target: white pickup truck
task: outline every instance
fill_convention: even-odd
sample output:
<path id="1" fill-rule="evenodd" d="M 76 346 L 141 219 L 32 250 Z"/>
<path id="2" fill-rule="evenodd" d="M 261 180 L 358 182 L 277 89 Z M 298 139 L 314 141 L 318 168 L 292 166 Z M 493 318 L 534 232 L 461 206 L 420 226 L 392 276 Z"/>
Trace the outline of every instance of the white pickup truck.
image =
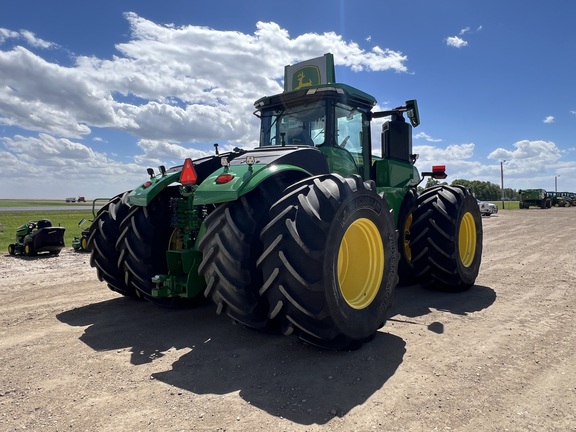
<path id="1" fill-rule="evenodd" d="M 490 216 L 498 212 L 498 207 L 494 204 L 477 200 L 480 211 L 482 216 Z"/>

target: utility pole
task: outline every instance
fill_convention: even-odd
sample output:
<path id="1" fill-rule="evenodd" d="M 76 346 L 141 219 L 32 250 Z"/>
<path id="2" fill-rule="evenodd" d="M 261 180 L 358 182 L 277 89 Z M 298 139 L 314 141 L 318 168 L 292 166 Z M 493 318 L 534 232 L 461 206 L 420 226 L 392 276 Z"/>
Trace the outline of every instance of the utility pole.
<path id="1" fill-rule="evenodd" d="M 557 179 L 559 176 L 560 175 L 556 175 L 555 178 L 555 190 L 556 194 L 558 192 L 557 185 Z"/>
<path id="2" fill-rule="evenodd" d="M 502 207 L 504 210 L 504 182 L 503 177 L 504 179 L 503 172 L 503 163 L 507 161 L 505 160 L 501 161 L 500 160 L 501 170 L 501 195 Z"/>

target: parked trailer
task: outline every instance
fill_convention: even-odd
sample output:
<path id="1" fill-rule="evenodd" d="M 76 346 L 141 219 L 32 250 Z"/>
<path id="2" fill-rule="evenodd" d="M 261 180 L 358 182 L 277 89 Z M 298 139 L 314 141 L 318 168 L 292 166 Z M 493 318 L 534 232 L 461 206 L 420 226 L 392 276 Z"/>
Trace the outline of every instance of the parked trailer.
<path id="1" fill-rule="evenodd" d="M 551 208 L 552 202 L 553 197 L 549 195 L 547 191 L 543 189 L 527 189 L 525 190 L 519 190 L 520 199 L 519 204 L 519 209 L 527 209 L 532 206 L 535 206 L 544 209 Z"/>

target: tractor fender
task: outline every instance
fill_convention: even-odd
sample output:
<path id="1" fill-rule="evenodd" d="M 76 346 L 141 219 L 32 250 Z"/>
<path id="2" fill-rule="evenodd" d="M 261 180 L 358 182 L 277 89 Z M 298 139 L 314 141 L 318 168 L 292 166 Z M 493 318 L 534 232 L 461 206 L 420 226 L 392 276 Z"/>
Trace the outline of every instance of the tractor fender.
<path id="1" fill-rule="evenodd" d="M 131 191 L 127 198 L 128 203 L 133 206 L 147 207 L 160 193 L 172 184 L 179 184 L 181 171 L 184 165 L 179 165 L 169 169 L 163 174 L 152 176 L 145 182 Z M 198 159 L 193 162 L 198 177 L 198 181 L 202 181 L 209 175 L 221 166 L 220 158 L 216 156 L 210 156 Z"/>
<path id="2" fill-rule="evenodd" d="M 192 161 L 198 177 L 198 185 L 194 197 L 194 205 L 213 204 L 232 201 L 251 191 L 267 179 L 280 173 L 289 171 L 301 173 L 300 177 L 304 177 L 321 174 L 328 173 L 329 169 L 326 159 L 317 148 L 308 146 L 304 147 L 293 146 L 275 147 L 269 146 L 249 150 L 235 151 Z M 139 206 L 146 207 L 165 189 L 173 184 L 178 184 L 182 165 L 170 169 L 163 175 L 153 176 L 143 184 L 133 190 L 128 196 L 128 203 L 133 206 Z M 223 173 L 228 173 L 232 176 L 232 180 L 226 183 L 218 183 L 217 178 Z M 254 160 L 253 166 L 247 163 L 248 156 L 252 156 Z M 221 162 L 225 157 L 230 165 L 223 167 Z"/>
<path id="3" fill-rule="evenodd" d="M 287 171 L 297 172 L 301 172 L 303 177 L 311 176 L 312 174 L 298 166 L 290 165 L 274 164 L 272 165 L 254 165 L 250 168 L 247 166 L 237 166 L 231 167 L 226 171 L 220 170 L 212 175 L 198 186 L 195 192 L 194 199 L 194 205 L 200 205 L 213 204 L 234 201 L 258 187 L 262 182 L 271 177 Z M 228 174 L 232 176 L 232 180 L 224 184 L 220 184 L 217 179 L 223 174 Z"/>
<path id="4" fill-rule="evenodd" d="M 179 181 L 180 170 L 169 173 L 164 174 L 166 175 L 153 177 L 141 185 L 130 192 L 128 196 L 128 203 L 133 206 L 138 206 L 145 207 L 149 205 L 158 194 L 171 184 Z"/>
<path id="5" fill-rule="evenodd" d="M 250 151 L 232 161 L 229 166 L 218 169 L 205 179 L 196 189 L 194 197 L 194 205 L 214 204 L 233 201 L 255 189 L 266 180 L 279 174 L 289 172 L 298 173 L 298 178 L 308 177 L 329 172 L 327 161 L 323 154 L 315 147 L 281 147 L 276 149 L 260 148 Z M 253 157 L 254 164 L 248 165 L 248 157 Z"/>

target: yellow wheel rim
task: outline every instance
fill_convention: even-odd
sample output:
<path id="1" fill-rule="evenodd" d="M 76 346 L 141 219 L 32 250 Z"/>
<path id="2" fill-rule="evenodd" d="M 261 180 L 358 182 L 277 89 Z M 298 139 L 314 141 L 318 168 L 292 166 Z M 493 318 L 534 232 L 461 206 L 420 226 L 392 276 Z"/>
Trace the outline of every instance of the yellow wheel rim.
<path id="1" fill-rule="evenodd" d="M 81 240 L 81 248 L 85 250 L 87 249 L 87 240 L 84 236 Z"/>
<path id="2" fill-rule="evenodd" d="M 363 309 L 370 305 L 378 293 L 384 272 L 385 260 L 384 248 L 379 230 L 373 222 L 365 218 L 361 218 L 354 221 L 345 232 L 340 245 L 338 256 L 338 282 L 342 295 L 349 306 L 355 309 Z"/>
<path id="3" fill-rule="evenodd" d="M 476 225 L 474 218 L 470 212 L 466 212 L 461 221 L 458 238 L 459 254 L 461 262 L 464 267 L 469 267 L 473 262 L 475 257 L 477 240 L 476 233 Z"/>
<path id="4" fill-rule="evenodd" d="M 407 261 L 411 263 L 412 257 L 410 242 L 411 225 L 413 220 L 413 216 L 411 212 L 407 218 L 404 225 L 403 244 L 404 256 L 406 257 Z"/>
<path id="5" fill-rule="evenodd" d="M 26 244 L 24 250 L 25 254 L 30 254 L 31 249 L 29 244 Z"/>

